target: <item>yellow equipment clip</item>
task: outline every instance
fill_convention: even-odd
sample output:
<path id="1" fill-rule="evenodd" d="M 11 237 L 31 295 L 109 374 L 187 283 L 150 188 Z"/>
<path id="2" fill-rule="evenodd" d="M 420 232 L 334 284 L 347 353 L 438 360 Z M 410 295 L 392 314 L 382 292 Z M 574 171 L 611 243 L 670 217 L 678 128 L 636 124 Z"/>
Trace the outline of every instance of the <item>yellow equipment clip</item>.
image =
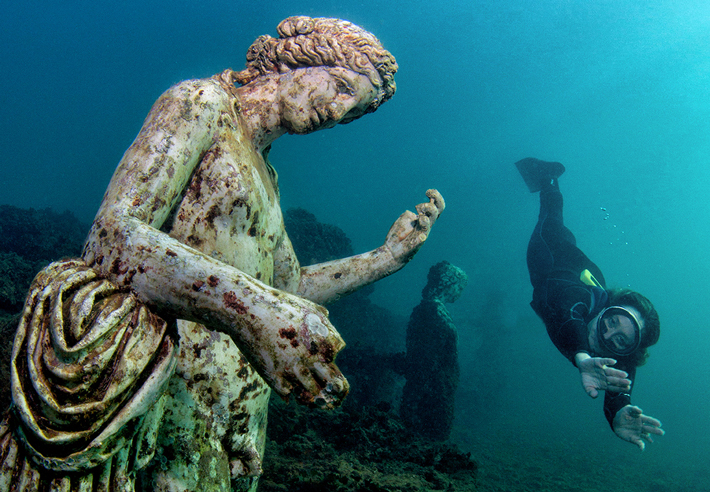
<path id="1" fill-rule="evenodd" d="M 603 288 L 603 287 L 592 274 L 587 268 L 581 272 L 580 276 L 580 280 L 585 284 L 590 286 L 594 286 L 598 287 Z"/>

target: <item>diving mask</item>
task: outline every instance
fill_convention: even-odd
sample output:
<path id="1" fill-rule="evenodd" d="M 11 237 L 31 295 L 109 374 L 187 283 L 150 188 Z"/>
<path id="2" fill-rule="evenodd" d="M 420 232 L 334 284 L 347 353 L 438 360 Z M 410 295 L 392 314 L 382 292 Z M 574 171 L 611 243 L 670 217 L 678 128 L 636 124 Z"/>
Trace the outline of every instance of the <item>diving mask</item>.
<path id="1" fill-rule="evenodd" d="M 610 306 L 602 311 L 599 316 L 597 322 L 597 335 L 600 346 L 615 356 L 628 356 L 638 349 L 640 342 L 640 323 L 634 313 L 623 307 L 619 306 Z"/>

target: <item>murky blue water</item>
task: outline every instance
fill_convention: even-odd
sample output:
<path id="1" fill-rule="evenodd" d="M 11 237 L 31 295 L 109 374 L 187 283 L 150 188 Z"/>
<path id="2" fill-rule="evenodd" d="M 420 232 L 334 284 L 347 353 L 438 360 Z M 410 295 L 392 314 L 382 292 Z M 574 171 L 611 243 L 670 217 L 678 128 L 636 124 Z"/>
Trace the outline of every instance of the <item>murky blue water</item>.
<path id="1" fill-rule="evenodd" d="M 468 271 L 469 288 L 451 310 L 459 328 L 462 377 L 459 420 L 461 440 L 470 443 L 469 434 L 507 440 L 515 434 L 530 455 L 544 447 L 553 456 L 609 454 L 635 475 L 651 468 L 687 491 L 710 477 L 705 468 L 710 445 L 710 334 L 708 330 L 710 282 L 710 200 L 706 197 L 710 182 L 710 4 L 693 0 L 535 1 L 525 0 L 428 2 L 372 1 L 184 2 L 43 2 L 29 0 L 6 4 L 0 17 L 0 203 L 71 211 L 90 222 L 117 162 L 135 136 L 155 99 L 174 82 L 243 67 L 245 50 L 259 34 L 272 34 L 281 19 L 296 14 L 346 18 L 374 32 L 399 61 L 398 94 L 374 114 L 352 124 L 305 137 L 284 137 L 275 144 L 270 158 L 279 172 L 284 207 L 301 206 L 346 231 L 358 252 L 378 247 L 394 217 L 423 200 L 426 188 L 437 187 L 448 203 L 425 248 L 405 270 L 379 284 L 372 298 L 405 315 L 418 303 L 428 268 L 444 258 Z M 638 371 L 633 402 L 664 423 L 667 434 L 640 456 L 635 448 L 615 438 L 603 418 L 600 401 L 589 400 L 579 385 L 576 370 L 557 353 L 527 304 L 531 293 L 525 268 L 525 246 L 537 215 L 537 197 L 529 194 L 512 163 L 527 156 L 560 161 L 568 168 L 560 183 L 566 199 L 566 220 L 582 248 L 602 269 L 610 286 L 630 286 L 653 300 L 661 316 L 662 336 L 647 365 Z M 500 368 L 486 418 L 476 406 L 481 361 Z M 503 356 L 484 354 L 479 348 L 484 337 L 500 336 Z M 486 306 L 492 292 L 501 312 L 493 316 Z M 610 489 L 601 474 L 587 488 Z"/>

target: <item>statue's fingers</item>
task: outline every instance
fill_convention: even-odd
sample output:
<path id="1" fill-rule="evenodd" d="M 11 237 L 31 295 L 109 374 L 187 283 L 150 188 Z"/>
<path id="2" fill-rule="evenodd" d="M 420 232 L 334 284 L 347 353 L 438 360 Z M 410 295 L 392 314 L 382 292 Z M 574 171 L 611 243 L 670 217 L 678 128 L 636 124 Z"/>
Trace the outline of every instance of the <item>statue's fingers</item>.
<path id="1" fill-rule="evenodd" d="M 397 220 L 393 223 L 388 232 L 387 236 L 387 240 L 394 239 L 397 241 L 403 240 L 411 231 L 416 225 L 418 216 L 411 211 L 407 210 L 399 216 Z"/>
<path id="2" fill-rule="evenodd" d="M 291 373 L 284 375 L 293 386 L 292 392 L 299 404 L 309 406 L 314 406 L 322 408 L 334 408 L 340 404 L 349 391 L 349 385 L 346 379 L 334 364 L 327 364 L 319 362 L 314 362 L 307 368 L 305 363 Z"/>
<path id="3" fill-rule="evenodd" d="M 420 219 L 420 223 L 422 222 L 421 218 L 425 217 L 428 219 L 427 224 L 429 226 L 435 222 L 437 218 L 439 213 L 437 208 L 431 203 L 423 203 L 416 206 L 417 211 Z"/>
<path id="4" fill-rule="evenodd" d="M 424 235 L 423 239 L 422 237 L 417 238 L 417 241 L 421 241 L 425 240 L 427 235 L 431 228 L 432 220 L 429 216 L 424 213 L 420 213 L 418 217 L 418 228 L 420 235 L 422 234 Z"/>
<path id="5" fill-rule="evenodd" d="M 408 224 L 413 224 L 417 221 L 418 215 L 409 210 L 408 210 L 401 214 L 400 219 L 401 219 Z"/>
<path id="6" fill-rule="evenodd" d="M 433 202 L 425 202 L 427 203 L 422 203 L 416 206 L 416 210 L 420 216 L 425 215 L 430 218 L 430 223 L 433 224 L 437 219 L 440 213 L 440 211 L 437 207 Z"/>
<path id="7" fill-rule="evenodd" d="M 315 362 L 311 370 L 311 374 L 317 383 L 320 390 L 314 398 L 314 402 L 318 407 L 325 408 L 332 408 L 339 405 L 349 392 L 349 383 L 334 363 L 327 364 L 319 362 Z"/>
<path id="8" fill-rule="evenodd" d="M 426 191 L 426 196 L 430 199 L 430 203 L 433 203 L 437 209 L 439 214 L 445 209 L 445 202 L 441 194 L 435 189 L 430 189 Z"/>

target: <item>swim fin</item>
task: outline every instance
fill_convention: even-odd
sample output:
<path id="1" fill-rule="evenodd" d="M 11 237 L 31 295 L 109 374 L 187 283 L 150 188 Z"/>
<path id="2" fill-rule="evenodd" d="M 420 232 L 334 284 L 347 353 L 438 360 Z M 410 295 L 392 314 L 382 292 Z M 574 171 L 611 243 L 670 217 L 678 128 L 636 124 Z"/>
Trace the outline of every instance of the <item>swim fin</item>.
<path id="1" fill-rule="evenodd" d="M 540 191 L 545 183 L 562 175 L 565 171 L 565 167 L 560 162 L 550 162 L 532 158 L 525 158 L 515 163 L 515 164 L 529 189 L 532 193 Z"/>

